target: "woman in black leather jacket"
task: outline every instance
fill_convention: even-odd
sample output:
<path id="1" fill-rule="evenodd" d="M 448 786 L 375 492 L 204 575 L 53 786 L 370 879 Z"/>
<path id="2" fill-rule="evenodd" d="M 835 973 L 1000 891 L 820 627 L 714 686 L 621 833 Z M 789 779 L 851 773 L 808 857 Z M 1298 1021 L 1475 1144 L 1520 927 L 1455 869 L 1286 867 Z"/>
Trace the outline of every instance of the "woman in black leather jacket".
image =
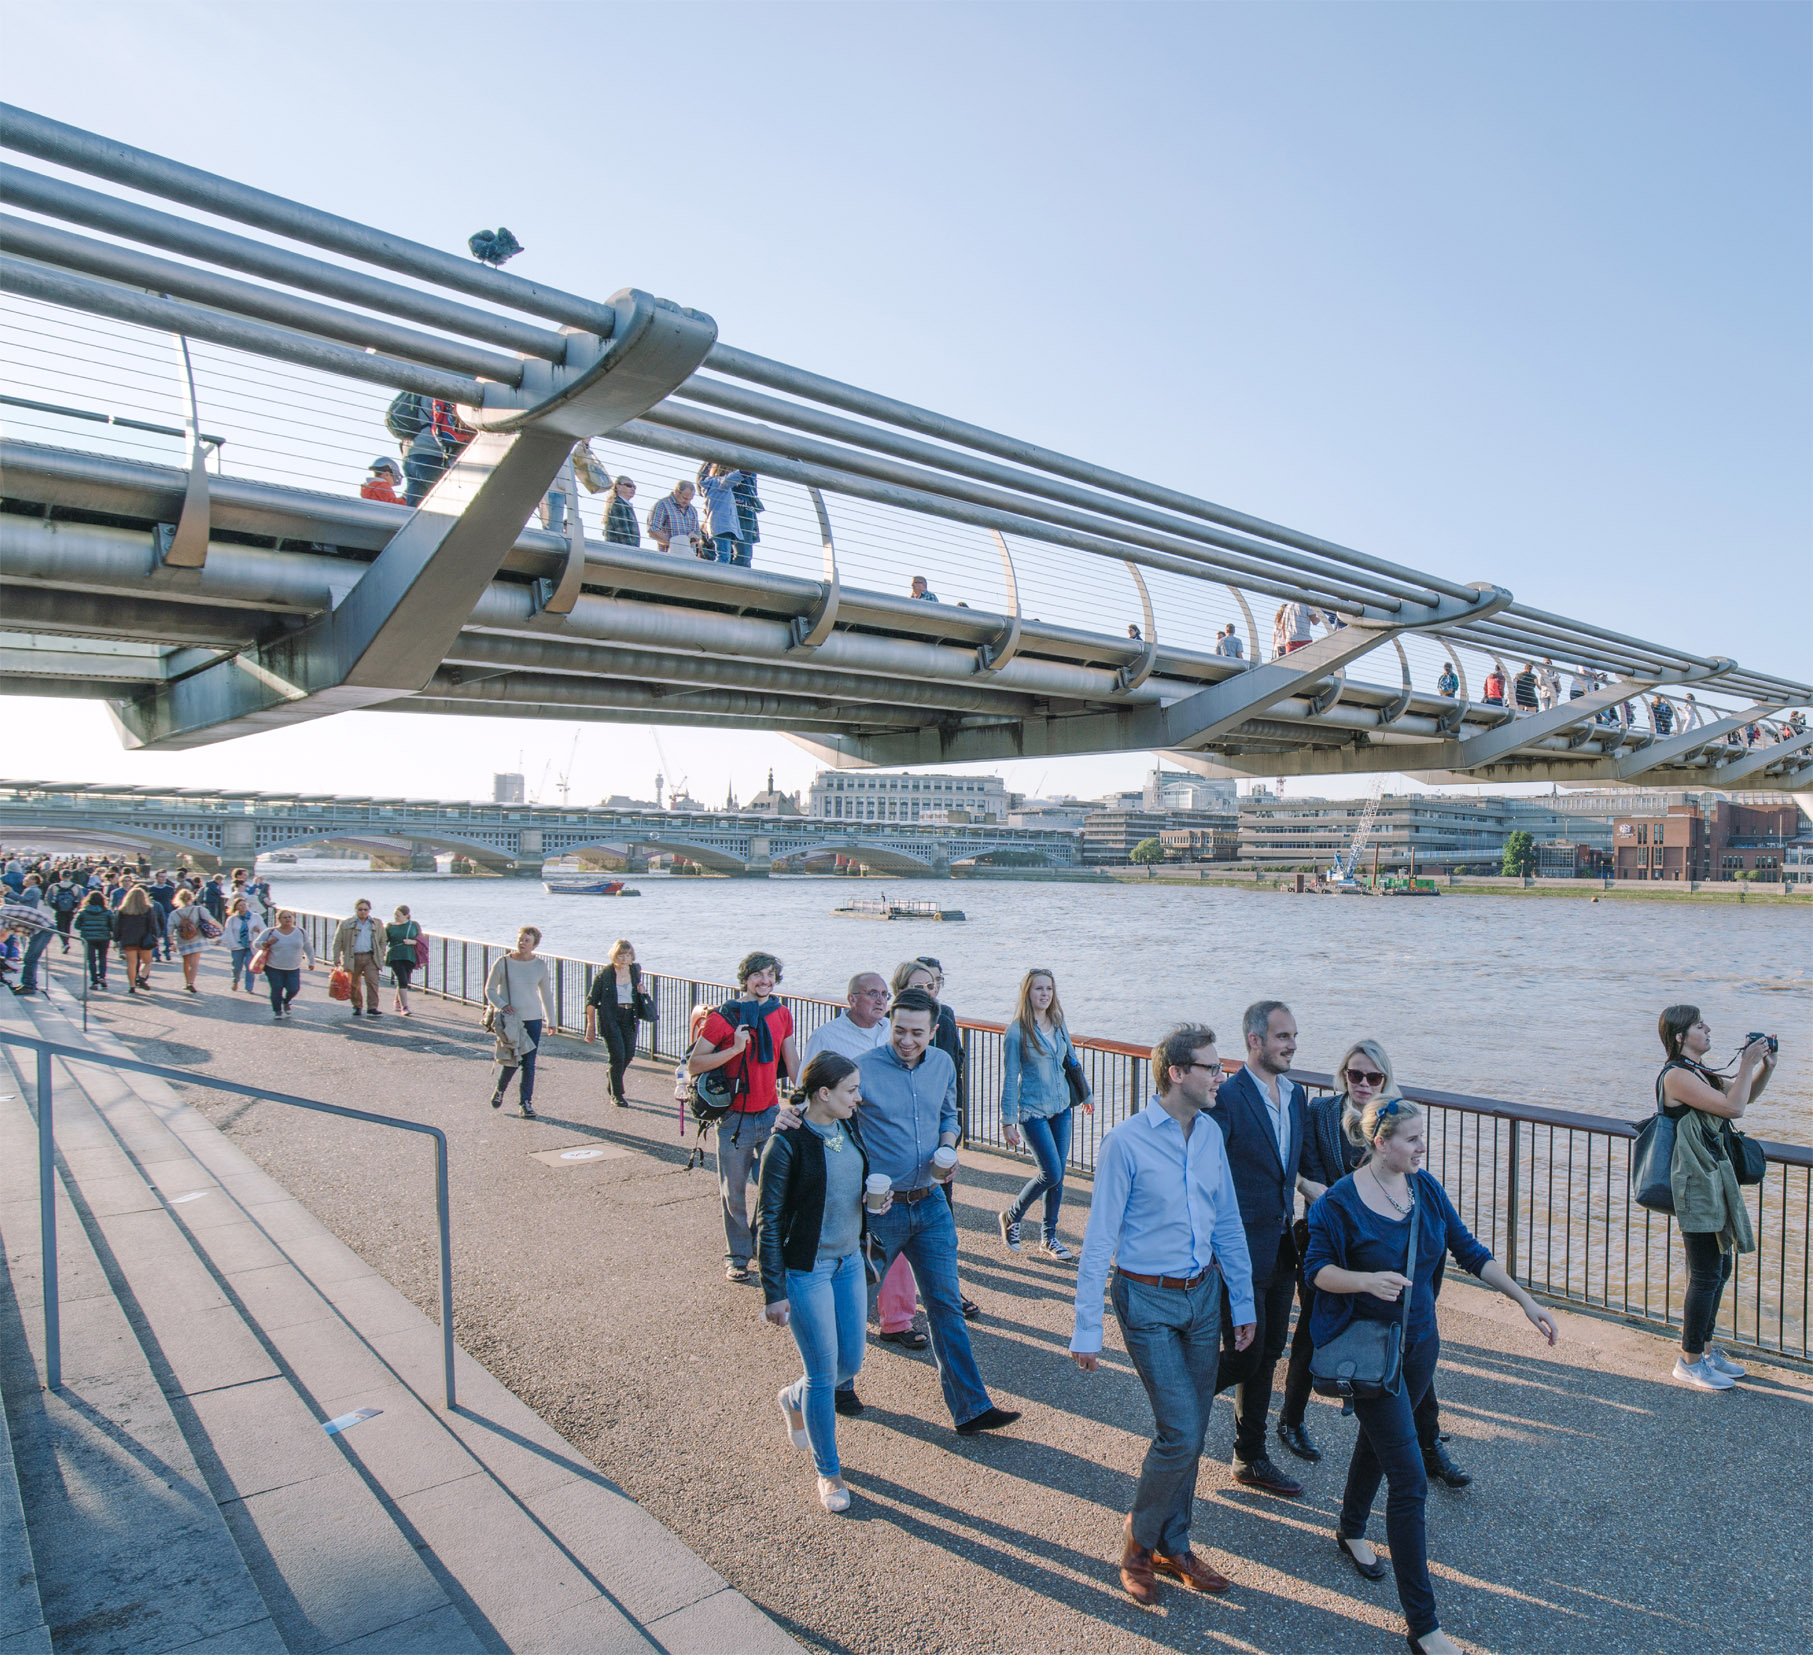
<path id="1" fill-rule="evenodd" d="M 865 1260 L 868 1211 L 864 1198 L 869 1165 L 854 1112 L 861 1097 L 857 1065 L 841 1054 L 823 1050 L 808 1063 L 793 1102 L 805 1112 L 799 1127 L 775 1131 L 763 1152 L 759 1178 L 758 1256 L 768 1322 L 791 1327 L 804 1364 L 803 1376 L 777 1394 L 791 1443 L 811 1448 L 817 1468 L 819 1500 L 829 1512 L 847 1511 L 851 1495 L 843 1482 L 835 1435 L 834 1389 L 851 1383 L 860 1368 L 865 1341 L 868 1275 Z M 882 1211 L 892 1202 L 889 1194 L 877 1197 Z"/>
<path id="2" fill-rule="evenodd" d="M 1351 1045 L 1335 1069 L 1336 1092 L 1318 1095 L 1309 1101 L 1300 1165 L 1301 1177 L 1321 1186 L 1310 1200 L 1354 1170 L 1364 1158 L 1365 1150 L 1350 1143 L 1343 1126 L 1350 1111 L 1356 1113 L 1375 1097 L 1396 1091 L 1391 1063 L 1378 1042 L 1365 1038 Z M 1285 1446 L 1298 1457 L 1315 1463 L 1322 1457 L 1304 1427 L 1305 1411 L 1311 1392 L 1310 1362 L 1313 1349 L 1309 1330 L 1315 1292 L 1298 1269 L 1298 1318 L 1293 1337 L 1277 1431 Z M 1307 1246 L 1307 1221 L 1296 1221 L 1297 1256 L 1301 1261 Z"/>

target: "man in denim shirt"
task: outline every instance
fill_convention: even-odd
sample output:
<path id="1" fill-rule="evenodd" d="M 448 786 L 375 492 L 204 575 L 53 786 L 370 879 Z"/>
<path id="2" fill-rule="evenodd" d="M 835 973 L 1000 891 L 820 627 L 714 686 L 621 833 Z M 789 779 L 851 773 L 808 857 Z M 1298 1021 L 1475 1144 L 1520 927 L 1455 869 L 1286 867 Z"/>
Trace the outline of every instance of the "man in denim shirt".
<path id="1" fill-rule="evenodd" d="M 905 1253 L 925 1305 L 944 1397 L 959 1434 L 966 1436 L 1012 1424 L 1020 1414 L 993 1406 L 977 1370 L 962 1312 L 956 1265 L 957 1237 L 951 1207 L 938 1188 L 954 1177 L 958 1131 L 955 1068 L 949 1056 L 930 1044 L 938 1006 L 925 990 L 907 989 L 896 996 L 889 1011 L 890 1040 L 859 1059 L 862 1095 L 860 1123 L 871 1171 L 892 1179 L 894 1200 L 888 1211 L 870 1218 L 872 1259 L 883 1277 L 899 1254 Z M 950 1166 L 941 1168 L 932 1159 L 939 1150 L 949 1150 Z"/>

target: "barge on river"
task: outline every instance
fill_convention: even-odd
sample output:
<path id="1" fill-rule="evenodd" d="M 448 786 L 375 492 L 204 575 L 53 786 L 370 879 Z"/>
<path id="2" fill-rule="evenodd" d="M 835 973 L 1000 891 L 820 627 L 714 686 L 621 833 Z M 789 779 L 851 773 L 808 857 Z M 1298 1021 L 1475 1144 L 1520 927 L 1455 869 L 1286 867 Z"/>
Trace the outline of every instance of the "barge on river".
<path id="1" fill-rule="evenodd" d="M 902 920 L 919 920 L 943 922 L 962 922 L 966 916 L 962 911 L 942 908 L 935 901 L 915 899 L 893 900 L 884 895 L 878 898 L 854 898 L 830 911 L 835 915 L 891 921 Z"/>

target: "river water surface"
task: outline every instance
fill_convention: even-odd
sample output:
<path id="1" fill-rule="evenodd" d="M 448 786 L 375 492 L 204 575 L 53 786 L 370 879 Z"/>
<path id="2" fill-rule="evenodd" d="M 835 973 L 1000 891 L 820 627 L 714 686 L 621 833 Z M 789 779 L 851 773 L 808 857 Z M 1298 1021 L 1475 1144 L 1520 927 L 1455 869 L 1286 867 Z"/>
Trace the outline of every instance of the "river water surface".
<path id="1" fill-rule="evenodd" d="M 1769 906 L 1472 895 L 1401 901 L 1316 898 L 1225 888 L 985 881 L 737 880 L 632 876 L 639 900 L 554 896 L 530 880 L 266 868 L 278 901 L 303 909 L 345 914 L 363 893 L 384 916 L 404 902 L 429 933 L 508 942 L 522 923 L 538 925 L 547 952 L 601 961 L 613 938 L 628 935 L 647 969 L 726 982 L 739 955 L 759 946 L 783 957 L 787 992 L 840 1000 L 849 975 L 929 952 L 943 961 L 949 1001 L 962 1015 L 1005 1022 L 1022 972 L 1035 965 L 1053 970 L 1073 1032 L 1144 1043 L 1178 1019 L 1206 1020 L 1220 1033 L 1223 1055 L 1237 1053 L 1240 1010 L 1258 997 L 1288 1000 L 1299 1022 L 1301 1066 L 1329 1070 L 1348 1041 L 1369 1034 L 1385 1044 L 1402 1082 L 1633 1119 L 1652 1112 L 1659 1009 L 1678 1000 L 1697 1002 L 1714 1030 L 1714 1062 L 1723 1062 L 1750 1029 L 1782 1037 L 1780 1069 L 1745 1123 L 1757 1136 L 1813 1145 L 1813 926 L 1802 910 Z M 966 923 L 882 922 L 830 914 L 839 902 L 886 892 L 963 909 Z"/>

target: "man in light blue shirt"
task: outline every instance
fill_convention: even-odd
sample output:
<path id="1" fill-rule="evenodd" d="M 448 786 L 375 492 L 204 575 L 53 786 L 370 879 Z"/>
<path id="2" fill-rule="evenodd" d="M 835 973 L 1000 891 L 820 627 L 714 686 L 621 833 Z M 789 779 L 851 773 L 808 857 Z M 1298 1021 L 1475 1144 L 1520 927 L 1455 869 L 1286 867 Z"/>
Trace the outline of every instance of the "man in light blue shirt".
<path id="1" fill-rule="evenodd" d="M 1221 1131 L 1206 1115 L 1214 1109 L 1222 1072 L 1212 1029 L 1186 1024 L 1163 1037 L 1150 1057 L 1159 1092 L 1147 1109 L 1114 1128 L 1101 1143 L 1080 1265 L 1071 1353 L 1080 1369 L 1095 1372 L 1102 1344 L 1102 1295 L 1113 1260 L 1110 1296 L 1129 1356 L 1148 1393 L 1156 1425 L 1125 1526 L 1120 1578 L 1130 1597 L 1144 1606 L 1155 1604 L 1160 1573 L 1193 1591 L 1222 1592 L 1231 1584 L 1190 1550 L 1190 1522 L 1199 1463 L 1214 1396 L 1221 1341 L 1220 1302 L 1225 1281 L 1239 1351 L 1251 1345 L 1256 1320 L 1247 1243 Z"/>

